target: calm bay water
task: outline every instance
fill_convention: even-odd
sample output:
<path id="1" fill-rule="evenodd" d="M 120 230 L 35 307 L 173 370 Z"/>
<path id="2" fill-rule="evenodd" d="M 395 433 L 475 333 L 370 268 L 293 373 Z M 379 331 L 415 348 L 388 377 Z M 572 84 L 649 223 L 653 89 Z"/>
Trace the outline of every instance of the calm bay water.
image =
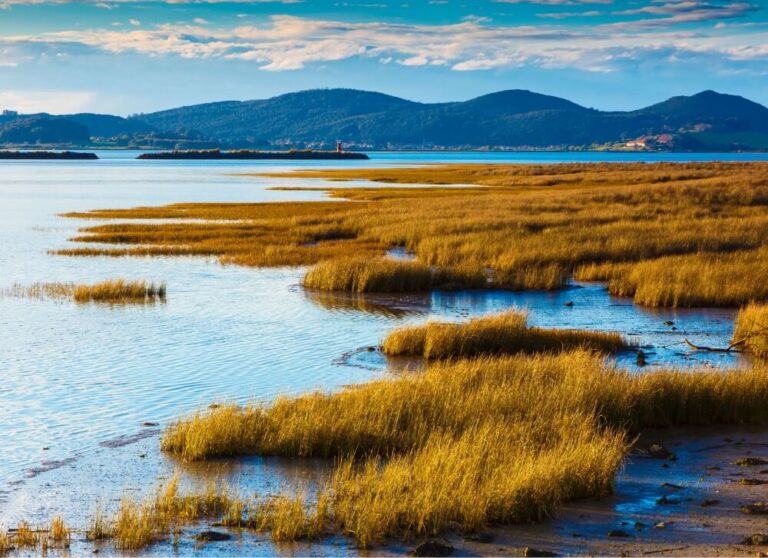
<path id="1" fill-rule="evenodd" d="M 236 177 L 236 173 L 340 166 L 337 162 L 297 162 L 135 161 L 131 152 L 107 152 L 94 162 L 0 162 L 0 290 L 40 282 L 92 282 L 116 277 L 139 278 L 168 282 L 168 302 L 148 307 L 116 307 L 0 297 L 0 524 L 8 524 L 26 513 L 49 513 L 71 508 L 74 497 L 61 487 L 88 484 L 78 497 L 91 501 L 176 466 L 158 455 L 156 435 L 135 444 L 148 456 L 142 470 L 126 457 L 138 454 L 124 437 L 150 431 L 140 425 L 146 421 L 162 424 L 216 400 L 266 400 L 281 394 L 335 388 L 385 374 L 383 357 L 354 352 L 362 347 L 376 345 L 390 328 L 435 317 L 458 320 L 515 306 L 529 309 L 534 325 L 619 330 L 646 348 L 651 364 L 704 364 L 719 366 L 739 364 L 735 357 L 727 355 L 690 355 L 681 344 L 684 335 L 708 345 L 725 345 L 732 332 L 732 310 L 646 310 L 607 295 L 603 286 L 583 284 L 555 293 L 460 292 L 401 297 L 354 298 L 341 295 L 319 296 L 302 292 L 298 285 L 303 270 L 223 267 L 214 260 L 183 258 L 69 258 L 50 255 L 47 251 L 62 247 L 84 222 L 58 217 L 58 212 L 179 202 L 323 200 L 322 192 L 268 191 L 273 185 L 317 185 L 317 181 Z M 712 155 L 553 153 L 374 153 L 370 162 L 346 162 L 344 166 L 401 165 L 431 162 L 500 162 L 545 163 L 568 161 L 768 160 L 768 155 Z M 266 483 L 265 460 L 250 460 L 243 467 Z M 623 355 L 619 362 L 630 365 L 634 355 Z"/>

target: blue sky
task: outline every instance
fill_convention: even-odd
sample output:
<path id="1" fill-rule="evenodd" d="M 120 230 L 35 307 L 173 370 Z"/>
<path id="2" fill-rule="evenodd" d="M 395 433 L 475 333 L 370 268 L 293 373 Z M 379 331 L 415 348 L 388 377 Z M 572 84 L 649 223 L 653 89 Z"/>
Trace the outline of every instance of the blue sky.
<path id="1" fill-rule="evenodd" d="M 565 97 L 587 106 L 616 110 L 637 108 L 677 95 L 709 89 L 742 95 L 768 105 L 768 0 L 351 0 L 271 0 L 249 1 L 201 0 L 0 0 L 0 108 L 61 113 L 83 110 L 127 114 L 215 100 L 263 98 L 290 91 L 322 87 L 349 87 L 380 91 L 420 101 L 462 100 L 497 90 L 519 88 Z"/>

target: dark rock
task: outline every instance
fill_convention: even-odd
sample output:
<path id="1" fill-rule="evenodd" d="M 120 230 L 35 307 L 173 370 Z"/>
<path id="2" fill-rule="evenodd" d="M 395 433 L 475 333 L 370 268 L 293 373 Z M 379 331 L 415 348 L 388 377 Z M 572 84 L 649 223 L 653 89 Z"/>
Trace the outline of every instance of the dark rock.
<path id="1" fill-rule="evenodd" d="M 374 346 L 368 346 L 367 348 L 366 346 L 366 351 L 369 352 L 374 352 L 378 349 Z"/>
<path id="2" fill-rule="evenodd" d="M 666 482 L 662 484 L 662 487 L 669 488 L 677 490 L 680 490 L 684 488 L 682 485 L 673 484 L 673 483 Z"/>
<path id="3" fill-rule="evenodd" d="M 630 537 L 630 535 L 624 531 L 620 530 L 613 530 L 608 532 L 608 537 L 622 538 L 626 538 Z"/>
<path id="4" fill-rule="evenodd" d="M 544 558 L 549 557 L 555 557 L 558 555 L 554 552 L 528 547 L 524 548 L 524 557 L 540 557 Z"/>
<path id="5" fill-rule="evenodd" d="M 760 533 L 756 533 L 751 536 L 744 539 L 741 544 L 755 546 L 761 546 L 768 545 L 768 535 Z"/>
<path id="6" fill-rule="evenodd" d="M 743 485 L 750 486 L 754 486 L 768 484 L 768 481 L 760 479 L 754 478 L 744 478 L 738 481 L 738 482 Z"/>
<path id="7" fill-rule="evenodd" d="M 569 301 L 565 303 L 564 306 L 569 307 L 573 307 L 574 305 L 573 301 Z"/>
<path id="8" fill-rule="evenodd" d="M 641 367 L 645 366 L 647 362 L 646 359 L 645 354 L 642 350 L 638 350 L 637 352 L 636 359 L 636 364 Z"/>
<path id="9" fill-rule="evenodd" d="M 411 556 L 420 557 L 445 557 L 450 556 L 453 552 L 453 547 L 435 540 L 428 540 L 417 546 L 410 554 Z"/>
<path id="10" fill-rule="evenodd" d="M 487 544 L 493 542 L 494 538 L 492 534 L 485 532 L 480 532 L 478 533 L 472 533 L 465 536 L 465 539 L 469 541 L 482 543 Z"/>
<path id="11" fill-rule="evenodd" d="M 740 507 L 740 512 L 751 515 L 768 515 L 768 505 L 764 502 L 756 502 L 758 503 L 747 504 Z"/>
<path id="12" fill-rule="evenodd" d="M 674 324 L 674 322 L 670 320 L 668 320 L 664 322 L 664 325 L 671 326 L 675 325 Z"/>
<path id="13" fill-rule="evenodd" d="M 656 500 L 656 504 L 659 505 L 675 505 L 680 503 L 678 499 L 672 498 L 668 498 L 666 495 Z"/>
<path id="14" fill-rule="evenodd" d="M 142 422 L 141 425 L 143 427 L 154 427 L 159 426 L 159 423 L 158 422 L 148 421 L 144 421 L 146 422 Z"/>
<path id="15" fill-rule="evenodd" d="M 199 533 L 195 536 L 195 540 L 202 542 L 217 542 L 230 540 L 232 536 L 226 533 L 221 532 L 217 531 L 207 530 Z"/>
<path id="16" fill-rule="evenodd" d="M 635 522 L 634 526 L 635 530 L 642 530 L 646 528 L 647 528 L 647 524 L 645 524 L 641 522 L 637 521 L 639 522 Z"/>
<path id="17" fill-rule="evenodd" d="M 707 470 L 716 471 L 720 471 L 721 469 L 721 467 L 717 466 L 711 466 L 707 467 Z"/>
<path id="18" fill-rule="evenodd" d="M 742 458 L 732 463 L 738 466 L 749 466 L 768 465 L 768 459 L 752 457 L 745 457 L 747 458 Z"/>
<path id="19" fill-rule="evenodd" d="M 702 501 L 701 506 L 702 507 L 709 507 L 717 505 L 720 503 L 719 500 L 713 499 L 706 499 Z"/>
<path id="20" fill-rule="evenodd" d="M 674 460 L 676 459 L 676 455 L 668 450 L 663 444 L 651 444 L 648 449 L 648 456 L 659 459 Z"/>

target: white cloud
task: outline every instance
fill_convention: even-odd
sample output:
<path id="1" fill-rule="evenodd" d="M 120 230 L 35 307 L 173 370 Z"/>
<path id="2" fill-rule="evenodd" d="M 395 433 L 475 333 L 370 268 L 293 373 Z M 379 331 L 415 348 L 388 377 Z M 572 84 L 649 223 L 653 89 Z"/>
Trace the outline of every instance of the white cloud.
<path id="1" fill-rule="evenodd" d="M 639 29 L 569 28 L 555 25 L 504 27 L 477 20 L 444 25 L 434 25 L 369 22 L 355 23 L 274 15 L 266 24 L 244 25 L 224 29 L 206 25 L 167 24 L 149 28 L 79 30 L 0 38 L 0 47 L 13 47 L 27 56 L 35 50 L 48 53 L 137 53 L 152 56 L 172 56 L 249 61 L 264 71 L 298 70 L 314 63 L 324 63 L 359 57 L 386 62 L 396 61 L 402 66 L 447 66 L 457 71 L 486 70 L 527 66 L 577 69 L 594 72 L 607 72 L 638 64 L 675 63 L 705 56 L 711 61 L 768 61 L 768 31 L 745 33 L 719 29 L 700 30 L 695 33 Z M 18 62 L 18 58 L 6 56 L 7 61 Z"/>
<path id="2" fill-rule="evenodd" d="M 128 19 L 128 23 L 133 26 L 140 26 L 141 24 L 140 20 L 131 18 L 133 19 Z"/>
<path id="3" fill-rule="evenodd" d="M 1 90 L 0 95 L 0 108 L 15 110 L 24 113 L 50 112 L 58 114 L 84 111 L 91 107 L 96 96 L 94 92 L 84 91 L 63 91 L 17 90 Z"/>

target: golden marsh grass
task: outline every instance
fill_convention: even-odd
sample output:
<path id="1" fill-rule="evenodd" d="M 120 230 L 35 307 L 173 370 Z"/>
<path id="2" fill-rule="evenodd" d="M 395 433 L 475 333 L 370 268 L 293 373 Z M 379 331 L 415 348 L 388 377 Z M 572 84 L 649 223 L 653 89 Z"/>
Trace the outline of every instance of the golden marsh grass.
<path id="1" fill-rule="evenodd" d="M 741 343 L 746 350 L 761 358 L 768 358 L 768 305 L 764 304 L 752 304 L 740 309 L 737 315 L 733 340 L 734 343 Z"/>
<path id="2" fill-rule="evenodd" d="M 65 249 L 57 253 L 68 255 L 192 255 L 217 257 L 224 263 L 254 266 L 310 265 L 334 259 L 343 260 L 316 273 L 310 284 L 356 286 L 355 280 L 335 280 L 334 271 L 344 276 L 350 260 L 369 259 L 368 267 L 379 267 L 378 280 L 396 285 L 402 280 L 399 267 L 383 272 L 378 260 L 390 247 L 401 246 L 416 254 L 419 264 L 440 270 L 469 269 L 468 276 L 484 287 L 482 274 L 488 269 L 492 286 L 514 289 L 552 289 L 560 287 L 575 270 L 584 279 L 591 265 L 626 266 L 626 273 L 615 272 L 615 289 L 646 305 L 739 305 L 768 298 L 764 285 L 754 280 L 768 268 L 768 164 L 761 163 L 470 165 L 427 166 L 410 169 L 347 169 L 303 172 L 289 176 L 376 180 L 389 183 L 472 184 L 474 188 L 436 187 L 326 188 L 330 195 L 350 201 L 243 204 L 187 204 L 70 214 L 74 217 L 96 219 L 195 219 L 191 222 L 121 223 L 90 226 L 74 241 L 107 243 L 115 246 Z"/>
<path id="3" fill-rule="evenodd" d="M 101 303 L 141 304 L 164 301 L 166 297 L 166 287 L 164 283 L 156 284 L 142 280 L 130 281 L 122 279 L 114 279 L 92 284 L 56 283 L 36 283 L 29 286 L 15 285 L 4 292 L 5 296 L 11 296 L 20 298 L 53 299 L 65 299 L 80 303 L 96 302 Z"/>
<path id="4" fill-rule="evenodd" d="M 317 393 L 250 406 L 223 405 L 178 421 L 164 432 L 162 449 L 189 460 L 246 453 L 292 456 L 335 456 L 339 459 L 326 492 L 328 510 L 323 512 L 334 527 L 354 537 L 361 546 L 374 545 L 385 537 L 437 534 L 451 524 L 471 532 L 489 524 L 536 520 L 552 514 L 565 500 L 607 494 L 633 436 L 645 427 L 755 423 L 768 422 L 768 366 L 726 371 L 698 370 L 693 371 L 661 370 L 639 375 L 618 368 L 588 351 L 580 350 L 556 355 L 502 356 L 433 363 L 423 374 L 408 374 L 376 381 L 332 394 Z M 282 517 L 294 517 L 300 526 L 316 511 L 300 507 L 290 499 L 283 502 Z"/>
<path id="5" fill-rule="evenodd" d="M 475 318 L 466 323 L 429 322 L 425 324 L 397 329 L 388 334 L 382 344 L 383 353 L 393 356 L 400 355 L 421 356 L 427 359 L 463 358 L 484 355 L 524 353 L 553 353 L 581 348 L 607 353 L 612 353 L 629 348 L 629 344 L 618 333 L 560 329 L 547 329 L 527 326 L 527 313 L 513 310 L 501 314 Z"/>

